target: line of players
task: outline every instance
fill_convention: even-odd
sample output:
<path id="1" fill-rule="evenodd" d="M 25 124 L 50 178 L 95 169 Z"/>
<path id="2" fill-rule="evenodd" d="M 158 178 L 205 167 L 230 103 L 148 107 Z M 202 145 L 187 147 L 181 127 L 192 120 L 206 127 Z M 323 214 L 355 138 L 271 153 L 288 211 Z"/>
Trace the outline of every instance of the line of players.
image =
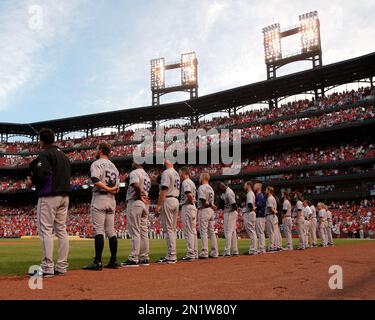
<path id="1" fill-rule="evenodd" d="M 157 262 L 165 265 L 177 263 L 176 240 L 177 217 L 180 211 L 184 236 L 187 246 L 187 252 L 182 261 L 190 262 L 199 259 L 219 258 L 219 253 L 215 228 L 215 212 L 219 207 L 224 213 L 224 226 L 225 242 L 224 257 L 239 256 L 236 230 L 238 214 L 238 208 L 234 191 L 223 182 L 217 182 L 217 189 L 221 198 L 215 206 L 215 193 L 210 184 L 210 174 L 201 173 L 198 190 L 190 177 L 189 168 L 183 167 L 177 172 L 170 161 L 165 160 L 165 169 L 161 175 L 159 183 L 160 189 L 155 213 L 160 219 L 167 245 L 167 254 Z M 249 255 L 253 255 L 284 250 L 292 250 L 292 207 L 288 193 L 283 195 L 282 213 L 283 217 L 282 222 L 287 245 L 286 249 L 282 249 L 282 240 L 277 213 L 277 205 L 273 187 L 268 186 L 263 194 L 261 182 L 254 185 L 250 182 L 245 182 L 246 202 L 241 205 L 245 228 L 250 238 Z M 95 257 L 93 263 L 83 268 L 87 270 L 102 270 L 102 254 L 104 246 L 104 236 L 108 236 L 111 255 L 107 268 L 118 268 L 117 257 L 117 239 L 114 227 L 114 216 L 116 205 L 115 195 L 119 190 L 119 173 L 116 167 L 108 158 L 110 154 L 110 146 L 103 142 L 97 148 L 97 160 L 91 165 L 90 175 L 94 185 L 90 212 L 95 234 Z M 129 233 L 131 237 L 131 251 L 126 261 L 120 264 L 124 267 L 137 267 L 150 265 L 148 229 L 149 201 L 148 196 L 151 186 L 150 177 L 140 164 L 133 163 L 126 196 L 126 211 Z M 300 193 L 295 193 L 296 224 L 299 235 L 299 244 L 298 249 L 303 250 L 309 247 L 317 247 L 317 229 L 322 242 L 322 246 L 333 245 L 331 228 L 332 217 L 324 203 L 317 203 L 319 224 L 315 207 L 305 200 Z M 198 223 L 202 247 L 199 254 L 198 250 L 197 223 Z M 266 251 L 265 234 L 269 237 L 269 247 Z"/>

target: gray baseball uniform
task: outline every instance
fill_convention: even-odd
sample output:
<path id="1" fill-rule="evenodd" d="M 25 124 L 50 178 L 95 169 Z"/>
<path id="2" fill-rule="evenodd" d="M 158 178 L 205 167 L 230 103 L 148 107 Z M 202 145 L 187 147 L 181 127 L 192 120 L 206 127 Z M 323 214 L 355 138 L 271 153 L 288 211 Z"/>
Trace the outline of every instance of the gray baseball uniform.
<path id="1" fill-rule="evenodd" d="M 247 193 L 246 200 L 246 206 L 244 209 L 243 217 L 244 225 L 250 239 L 250 243 L 249 252 L 251 254 L 255 254 L 257 251 L 257 241 L 256 228 L 255 224 L 256 224 L 255 202 L 255 195 L 253 191 L 252 190 Z M 251 204 L 253 209 L 251 211 L 249 208 L 249 204 Z"/>
<path id="2" fill-rule="evenodd" d="M 269 250 L 273 250 L 277 248 L 276 243 L 276 236 L 278 236 L 277 232 L 275 230 L 276 225 L 275 222 L 275 215 L 272 210 L 277 210 L 277 204 L 276 200 L 273 195 L 269 195 L 267 198 L 266 203 L 266 228 L 269 239 Z"/>
<path id="3" fill-rule="evenodd" d="M 199 256 L 207 258 L 208 256 L 217 257 L 218 255 L 218 247 L 217 240 L 215 232 L 215 213 L 211 207 L 205 208 L 203 206 L 202 199 L 210 204 L 214 204 L 214 191 L 209 184 L 202 184 L 198 189 L 198 203 L 199 221 L 199 225 L 200 235 L 202 243 L 202 250 Z M 211 242 L 211 251 L 209 255 L 208 248 L 208 241 L 209 237 Z"/>
<path id="4" fill-rule="evenodd" d="M 332 245 L 333 243 L 333 239 L 332 230 L 333 226 L 332 215 L 331 211 L 328 210 L 327 213 L 327 238 L 328 244 Z"/>
<path id="5" fill-rule="evenodd" d="M 285 199 L 283 203 L 283 208 L 282 208 L 285 213 L 283 216 L 283 227 L 284 233 L 287 243 L 287 247 L 290 251 L 291 250 L 293 249 L 292 232 L 292 219 L 291 208 L 292 210 L 291 204 L 289 200 Z"/>
<path id="6" fill-rule="evenodd" d="M 305 219 L 305 231 L 304 229 L 305 235 L 305 246 L 308 247 L 309 247 L 309 238 L 310 222 L 312 214 L 310 207 L 306 205 L 303 210 L 303 214 Z"/>
<path id="7" fill-rule="evenodd" d="M 142 192 L 147 196 L 151 187 L 151 180 L 143 168 L 139 168 L 132 171 L 129 176 L 129 185 L 126 196 L 127 202 L 127 208 L 126 210 L 128 226 L 128 230 L 132 240 L 132 246 L 131 251 L 128 257 L 128 260 L 136 262 L 140 260 L 149 260 L 149 249 L 148 226 L 148 220 L 149 208 L 144 202 L 139 199 L 133 185 L 137 183 Z"/>
<path id="8" fill-rule="evenodd" d="M 161 187 L 167 188 L 166 197 L 167 197 L 161 207 L 160 217 L 167 244 L 167 254 L 166 259 L 171 260 L 177 260 L 176 249 L 176 240 L 177 236 L 176 232 L 177 220 L 179 208 L 179 202 L 178 198 L 180 193 L 180 178 L 178 172 L 173 168 L 165 170 L 162 174 L 161 179 Z"/>
<path id="9" fill-rule="evenodd" d="M 110 238 L 116 235 L 114 225 L 114 220 L 116 205 L 115 196 L 95 186 L 94 185 L 90 210 L 91 215 L 91 219 L 94 229 L 94 234 L 96 235 L 100 234 L 104 236 L 106 234 L 108 238 Z M 96 178 L 108 186 L 114 187 L 115 186 L 119 187 L 119 172 L 113 163 L 107 159 L 98 159 L 91 164 L 90 173 L 91 178 Z"/>
<path id="10" fill-rule="evenodd" d="M 238 212 L 232 209 L 232 205 L 236 203 L 235 194 L 231 188 L 227 187 L 225 192 L 221 196 L 224 201 L 224 232 L 226 241 L 225 248 L 225 255 L 231 255 L 231 248 L 233 254 L 238 254 L 238 244 L 236 228 L 237 228 L 237 220 Z"/>
<path id="11" fill-rule="evenodd" d="M 316 209 L 314 205 L 312 205 L 310 206 L 311 212 L 311 216 L 309 232 L 313 247 L 317 245 L 317 216 Z"/>
<path id="12" fill-rule="evenodd" d="M 327 234 L 327 224 L 328 226 L 327 217 L 327 213 L 325 209 L 321 209 L 318 213 L 319 219 L 319 232 L 321 240 L 323 246 L 326 247 L 328 243 Z"/>
<path id="13" fill-rule="evenodd" d="M 191 193 L 195 202 L 196 195 L 196 187 L 193 181 L 189 177 L 181 183 L 181 197 L 180 201 L 181 211 L 181 220 L 183 228 L 184 235 L 187 245 L 187 257 L 195 259 L 198 255 L 197 232 L 196 228 L 197 220 L 197 209 L 195 205 L 187 202 L 188 200 L 187 193 Z"/>
<path id="14" fill-rule="evenodd" d="M 305 249 L 306 245 L 305 226 L 306 226 L 305 222 L 305 218 L 303 212 L 303 205 L 302 201 L 298 200 L 295 207 L 296 211 L 296 219 L 297 229 L 299 236 L 299 248 L 301 249 Z M 301 214 L 298 218 L 298 211 L 301 210 Z"/>

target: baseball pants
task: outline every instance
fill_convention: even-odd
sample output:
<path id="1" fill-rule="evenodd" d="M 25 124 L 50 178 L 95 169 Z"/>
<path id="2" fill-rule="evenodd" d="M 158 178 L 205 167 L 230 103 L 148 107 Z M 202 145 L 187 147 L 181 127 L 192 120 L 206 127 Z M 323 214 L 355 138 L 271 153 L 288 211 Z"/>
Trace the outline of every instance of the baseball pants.
<path id="1" fill-rule="evenodd" d="M 310 236 L 312 244 L 312 245 L 316 245 L 317 243 L 317 220 L 316 218 L 312 218 L 310 222 L 309 231 Z"/>
<path id="2" fill-rule="evenodd" d="M 101 235 L 105 236 L 105 235 L 109 238 L 116 236 L 114 225 L 114 219 L 116 207 L 116 202 L 114 197 L 108 197 L 108 195 L 103 195 L 97 194 L 99 195 L 93 195 L 90 211 L 91 216 L 91 220 L 94 230 L 94 235 Z"/>
<path id="3" fill-rule="evenodd" d="M 214 257 L 218 257 L 218 247 L 217 240 L 215 232 L 215 215 L 214 211 L 210 208 L 205 208 L 203 209 L 199 209 L 199 228 L 202 245 L 202 250 L 200 254 L 201 257 L 206 257 L 210 256 Z M 208 252 L 208 238 L 211 242 L 211 250 L 210 255 Z"/>
<path id="4" fill-rule="evenodd" d="M 256 231 L 256 214 L 253 210 L 252 212 L 245 212 L 243 216 L 243 218 L 245 229 L 250 239 L 249 253 L 256 253 L 257 251 L 257 243 L 258 241 Z"/>
<path id="5" fill-rule="evenodd" d="M 332 223 L 327 223 L 327 238 L 328 244 L 333 244 L 332 226 Z"/>
<path id="6" fill-rule="evenodd" d="M 282 238 L 279 226 L 279 221 L 277 215 L 274 215 L 274 225 L 275 243 L 275 247 L 278 248 L 282 248 Z"/>
<path id="7" fill-rule="evenodd" d="M 307 249 L 309 246 L 309 234 L 310 226 L 310 222 L 309 220 L 305 220 L 305 245 Z"/>
<path id="8" fill-rule="evenodd" d="M 275 228 L 274 219 L 274 215 L 270 214 L 266 216 L 266 232 L 269 239 L 269 250 L 275 249 Z"/>
<path id="9" fill-rule="evenodd" d="M 148 225 L 148 217 L 149 211 L 148 207 L 145 203 L 140 200 L 135 201 L 128 201 L 127 206 L 127 216 L 128 228 L 131 239 L 132 246 L 131 251 L 128 257 L 128 260 L 136 262 L 139 262 L 139 260 L 149 260 L 149 248 Z"/>
<path id="10" fill-rule="evenodd" d="M 292 230 L 292 218 L 290 217 L 284 217 L 282 223 L 283 221 L 283 227 L 285 238 L 286 238 L 287 246 L 288 249 L 291 250 L 293 249 Z"/>
<path id="11" fill-rule="evenodd" d="M 259 248 L 258 252 L 262 253 L 266 252 L 265 247 L 266 243 L 265 238 L 265 231 L 266 219 L 263 217 L 260 217 L 256 218 L 256 231 L 258 240 Z"/>
<path id="12" fill-rule="evenodd" d="M 167 252 L 166 259 L 171 260 L 177 260 L 176 249 L 176 240 L 177 236 L 176 232 L 177 220 L 179 209 L 179 202 L 177 198 L 171 197 L 170 198 L 166 198 L 161 208 L 160 217 L 161 222 L 166 241 L 167 247 Z"/>
<path id="13" fill-rule="evenodd" d="M 233 253 L 234 254 L 238 254 L 238 244 L 236 228 L 237 228 L 237 218 L 238 214 L 237 211 L 224 211 L 224 232 L 226 241 L 225 246 L 225 255 L 230 255 L 231 253 L 231 248 Z"/>
<path id="14" fill-rule="evenodd" d="M 43 256 L 41 266 L 42 271 L 46 273 L 54 273 L 54 269 L 63 273 L 67 272 L 68 264 L 67 260 L 69 251 L 69 242 L 66 228 L 66 224 L 69 202 L 69 196 L 56 196 L 54 197 L 41 197 L 38 199 L 37 210 L 37 223 L 38 231 L 42 244 L 42 252 Z M 54 246 L 53 231 L 58 239 L 58 257 L 56 266 L 54 266 L 53 254 Z"/>
<path id="15" fill-rule="evenodd" d="M 305 219 L 303 217 L 301 218 L 297 218 L 297 223 L 296 221 L 297 227 L 297 229 L 299 237 L 299 248 L 304 249 L 306 248 L 306 233 L 305 229 L 306 225 L 305 223 Z"/>
<path id="16" fill-rule="evenodd" d="M 321 224 L 320 222 L 319 229 L 319 233 L 321 241 L 323 246 L 327 246 L 328 242 L 327 235 L 327 231 L 326 222 L 322 222 Z"/>
<path id="17" fill-rule="evenodd" d="M 181 222 L 182 222 L 184 238 L 185 238 L 187 246 L 187 254 L 186 256 L 190 258 L 195 259 L 197 255 L 197 232 L 196 228 L 197 220 L 197 209 L 194 205 L 190 204 L 184 204 L 181 209 Z"/>

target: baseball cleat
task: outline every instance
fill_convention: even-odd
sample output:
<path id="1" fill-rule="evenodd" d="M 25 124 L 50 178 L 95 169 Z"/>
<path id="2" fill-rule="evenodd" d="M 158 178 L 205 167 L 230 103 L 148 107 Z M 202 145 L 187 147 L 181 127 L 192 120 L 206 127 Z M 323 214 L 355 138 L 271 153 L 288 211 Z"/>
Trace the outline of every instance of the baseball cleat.
<path id="1" fill-rule="evenodd" d="M 149 259 L 142 259 L 144 260 L 139 260 L 138 265 L 141 266 L 149 266 L 150 264 L 150 263 Z"/>
<path id="2" fill-rule="evenodd" d="M 62 276 L 66 275 L 66 272 L 62 272 L 57 270 L 54 270 L 54 275 L 57 276 Z"/>
<path id="3" fill-rule="evenodd" d="M 139 266 L 138 262 L 132 261 L 133 260 L 128 260 L 126 261 L 122 263 L 121 262 L 121 267 L 139 267 Z"/>
<path id="4" fill-rule="evenodd" d="M 103 268 L 112 269 L 117 269 L 121 266 L 116 262 L 110 262 Z"/>
<path id="5" fill-rule="evenodd" d="M 213 259 L 217 259 L 218 257 L 219 256 L 209 255 L 209 258 Z"/>
<path id="6" fill-rule="evenodd" d="M 195 260 L 194 258 L 189 257 L 185 256 L 187 257 L 183 257 L 181 260 L 181 261 L 186 262 L 191 262 Z"/>
<path id="7" fill-rule="evenodd" d="M 209 258 L 206 256 L 199 256 L 199 259 L 202 260 L 206 260 Z"/>
<path id="8" fill-rule="evenodd" d="M 238 257 L 240 255 L 238 253 L 234 253 L 233 252 L 232 257 Z"/>
<path id="9" fill-rule="evenodd" d="M 94 261 L 93 264 L 84 266 L 82 269 L 84 270 L 97 271 L 101 271 L 103 267 L 101 262 Z"/>
<path id="10" fill-rule="evenodd" d="M 49 273 L 43 272 L 40 270 L 38 270 L 33 273 L 29 273 L 27 274 L 31 277 L 37 276 L 35 277 L 50 278 L 54 277 L 54 274 L 53 273 Z"/>
<path id="11" fill-rule="evenodd" d="M 249 251 L 251 252 L 247 252 L 247 255 L 252 256 L 257 255 L 257 252 L 255 252 Z"/>
<path id="12" fill-rule="evenodd" d="M 159 260 L 158 263 L 161 264 L 176 264 L 177 262 L 177 260 L 172 260 L 165 258 L 163 258 Z"/>

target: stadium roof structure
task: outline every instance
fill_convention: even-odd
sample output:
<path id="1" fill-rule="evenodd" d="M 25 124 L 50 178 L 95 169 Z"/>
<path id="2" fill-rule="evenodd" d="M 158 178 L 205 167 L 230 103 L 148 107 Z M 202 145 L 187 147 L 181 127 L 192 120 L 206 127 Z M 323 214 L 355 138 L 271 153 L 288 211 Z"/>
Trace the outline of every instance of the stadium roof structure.
<path id="1" fill-rule="evenodd" d="M 52 128 L 57 133 L 64 133 L 76 131 L 81 131 L 155 121 L 197 116 L 252 104 L 311 91 L 323 87 L 330 87 L 345 84 L 375 76 L 375 52 L 366 55 L 313 69 L 291 74 L 273 79 L 259 82 L 199 97 L 195 99 L 173 103 L 114 111 L 45 121 L 27 124 L 7 123 L 0 123 L 0 134 L 21 135 L 35 136 L 40 129 L 46 127 Z"/>

